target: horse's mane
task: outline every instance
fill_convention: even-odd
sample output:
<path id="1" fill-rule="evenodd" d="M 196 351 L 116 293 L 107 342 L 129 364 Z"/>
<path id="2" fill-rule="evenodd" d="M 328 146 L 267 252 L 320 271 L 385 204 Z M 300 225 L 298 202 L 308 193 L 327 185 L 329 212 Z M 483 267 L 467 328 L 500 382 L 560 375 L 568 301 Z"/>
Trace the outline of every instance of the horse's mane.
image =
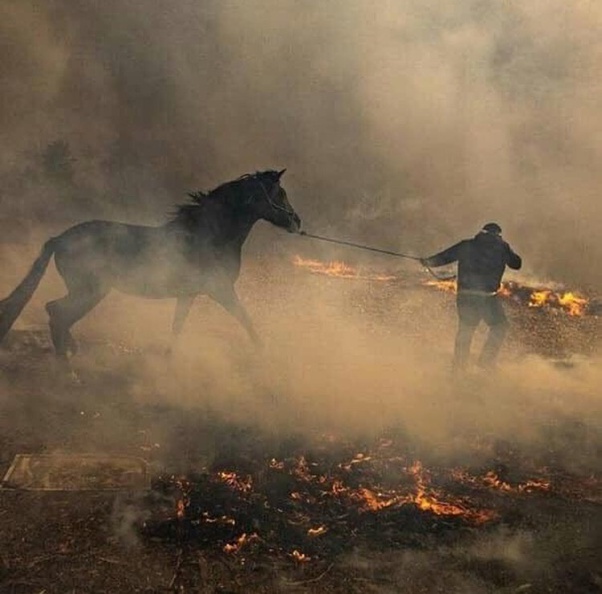
<path id="1" fill-rule="evenodd" d="M 184 226 L 193 225 L 202 217 L 211 203 L 224 202 L 243 187 L 246 182 L 252 179 L 260 179 L 264 177 L 269 177 L 273 179 L 277 179 L 277 172 L 270 170 L 251 174 L 245 174 L 233 180 L 226 182 L 207 192 L 200 190 L 188 192 L 191 201 L 187 203 L 177 205 L 170 223 L 179 224 Z"/>

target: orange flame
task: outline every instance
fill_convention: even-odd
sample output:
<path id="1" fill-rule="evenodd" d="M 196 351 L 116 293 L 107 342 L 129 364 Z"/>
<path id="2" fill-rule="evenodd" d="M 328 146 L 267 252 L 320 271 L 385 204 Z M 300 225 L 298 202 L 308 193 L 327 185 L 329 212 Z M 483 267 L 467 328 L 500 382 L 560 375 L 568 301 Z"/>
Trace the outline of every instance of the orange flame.
<path id="1" fill-rule="evenodd" d="M 292 551 L 291 556 L 294 559 L 298 562 L 303 563 L 311 561 L 311 557 L 310 557 L 299 551 L 295 549 L 295 550 Z"/>
<path id="2" fill-rule="evenodd" d="M 367 274 L 341 261 L 322 262 L 317 260 L 305 259 L 297 255 L 293 258 L 293 262 L 296 266 L 308 269 L 310 272 L 338 278 L 362 280 L 379 281 L 384 282 L 394 280 L 395 276 L 382 274 Z"/>
<path id="3" fill-rule="evenodd" d="M 530 287 L 509 281 L 502 283 L 497 293 L 501 297 L 512 299 L 523 303 L 532 308 L 542 308 L 560 310 L 571 316 L 581 316 L 586 315 L 590 300 L 576 291 L 563 291 L 557 292 L 551 289 Z M 443 291 L 456 293 L 457 285 L 455 280 L 428 280 L 425 284 L 429 286 L 433 286 Z"/>
<path id="4" fill-rule="evenodd" d="M 473 476 L 462 470 L 457 470 L 452 473 L 455 479 L 462 482 L 493 489 L 507 493 L 531 493 L 535 491 L 549 491 L 551 487 L 550 481 L 543 479 L 529 479 L 524 482 L 513 485 L 502 479 L 493 471 L 488 471 L 484 476 Z"/>
<path id="5" fill-rule="evenodd" d="M 241 550 L 242 547 L 254 541 L 259 540 L 259 537 L 256 532 L 249 535 L 247 533 L 243 533 L 232 543 L 225 544 L 222 550 L 227 553 L 236 553 Z"/>
<path id="6" fill-rule="evenodd" d="M 352 501 L 359 503 L 362 510 L 376 512 L 390 507 L 409 504 L 413 504 L 423 511 L 429 511 L 437 515 L 448 516 L 459 516 L 476 524 L 484 523 L 496 517 L 495 512 L 488 510 L 472 510 L 463 500 L 447 501 L 441 500 L 441 495 L 435 490 L 429 486 L 430 478 L 418 460 L 406 470 L 414 478 L 415 484 L 414 492 L 404 493 L 399 493 L 393 490 L 387 491 L 377 491 L 363 486 L 355 490 L 344 486 L 341 480 L 334 480 L 331 487 L 331 493 L 336 496 L 346 496 Z"/>
<path id="7" fill-rule="evenodd" d="M 474 505 L 464 498 L 443 495 L 430 485 L 430 474 L 418 460 L 410 466 L 405 468 L 405 472 L 413 479 L 414 485 L 408 490 L 384 489 L 368 485 L 353 487 L 347 486 L 343 478 L 336 478 L 310 472 L 312 466 L 304 456 L 299 456 L 289 470 L 292 475 L 306 482 L 323 486 L 322 495 L 341 498 L 354 505 L 362 512 L 378 512 L 385 509 L 405 505 L 415 505 L 418 509 L 442 516 L 456 516 L 478 525 L 489 521 L 498 516 L 495 512 L 487 509 L 475 509 Z M 351 473 L 355 465 L 364 462 L 368 464 L 375 459 L 373 454 L 358 453 L 348 462 L 339 464 L 338 468 Z M 290 494 L 291 499 L 299 502 L 316 503 L 316 496 L 293 491 Z M 279 470 L 285 470 L 286 465 L 276 460 L 271 460 L 270 467 Z M 308 535 L 323 534 L 327 527 L 309 528 Z M 467 474 L 454 474 L 457 480 L 466 482 Z M 536 486 L 534 481 L 524 485 L 525 492 Z M 390 446 L 390 442 L 383 442 L 383 448 Z M 401 458 L 393 457 L 388 460 L 402 460 Z"/>
<path id="8" fill-rule="evenodd" d="M 579 294 L 570 291 L 562 294 L 558 297 L 558 301 L 561 306 L 568 311 L 569 314 L 573 316 L 580 316 L 584 314 L 588 306 L 589 300 Z"/>
<path id="9" fill-rule="evenodd" d="M 460 501 L 454 503 L 437 500 L 438 493 L 432 489 L 427 493 L 429 478 L 421 463 L 417 461 L 408 469 L 415 477 L 417 491 L 413 501 L 421 510 L 430 511 L 438 515 L 443 515 L 462 516 L 478 524 L 484 523 L 496 517 L 495 511 L 487 510 L 475 510 L 469 509 Z"/>
<path id="10" fill-rule="evenodd" d="M 236 490 L 244 492 L 248 492 L 252 490 L 252 478 L 249 476 L 243 478 L 239 476 L 234 472 L 221 471 L 217 473 L 217 477 L 228 485 Z"/>
<path id="11" fill-rule="evenodd" d="M 227 525 L 235 525 L 236 523 L 235 519 L 228 516 L 223 515 L 218 517 L 211 517 L 208 512 L 202 512 L 203 521 L 207 523 L 211 523 Z"/>
<path id="12" fill-rule="evenodd" d="M 179 519 L 184 519 L 186 512 L 186 508 L 190 505 L 190 500 L 188 494 L 191 488 L 190 482 L 183 478 L 179 478 L 173 477 L 174 483 L 180 491 L 180 497 L 176 501 L 176 517 Z"/>
<path id="13" fill-rule="evenodd" d="M 324 534 L 328 531 L 328 528 L 324 526 L 320 526 L 316 528 L 309 528 L 307 532 L 309 536 L 314 537 L 320 536 Z"/>

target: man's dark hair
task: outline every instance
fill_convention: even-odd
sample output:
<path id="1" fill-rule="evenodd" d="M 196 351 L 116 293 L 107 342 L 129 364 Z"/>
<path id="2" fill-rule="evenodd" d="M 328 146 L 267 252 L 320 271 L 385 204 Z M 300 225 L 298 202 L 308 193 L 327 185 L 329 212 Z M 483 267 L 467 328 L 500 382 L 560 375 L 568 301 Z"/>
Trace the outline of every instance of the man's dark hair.
<path id="1" fill-rule="evenodd" d="M 500 226 L 497 223 L 491 222 L 484 225 L 482 230 L 489 233 L 500 234 L 501 234 L 502 230 Z"/>

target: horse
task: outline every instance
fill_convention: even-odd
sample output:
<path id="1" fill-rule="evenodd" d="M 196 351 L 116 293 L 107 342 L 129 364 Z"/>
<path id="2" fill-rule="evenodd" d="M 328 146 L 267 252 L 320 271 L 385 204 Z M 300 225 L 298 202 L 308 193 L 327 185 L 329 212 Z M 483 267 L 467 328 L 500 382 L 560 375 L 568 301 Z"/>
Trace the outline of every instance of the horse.
<path id="1" fill-rule="evenodd" d="M 28 273 L 8 297 L 0 301 L 0 341 L 4 338 L 38 286 L 52 257 L 67 289 L 67 295 L 46 304 L 52 341 L 57 358 L 65 361 L 77 352 L 77 345 L 70 331 L 72 326 L 94 308 L 113 289 L 126 293 L 154 299 L 175 298 L 176 303 L 172 326 L 173 336 L 179 335 L 196 296 L 205 294 L 220 304 L 239 321 L 254 342 L 259 342 L 251 320 L 237 296 L 234 285 L 240 273 L 242 247 L 254 224 L 261 219 L 290 232 L 299 232 L 301 221 L 280 184 L 283 171 L 270 170 L 248 174 L 220 185 L 208 193 L 192 192 L 188 203 L 178 205 L 170 220 L 161 226 L 142 226 L 104 220 L 93 220 L 74 225 L 61 234 L 46 241 Z"/>

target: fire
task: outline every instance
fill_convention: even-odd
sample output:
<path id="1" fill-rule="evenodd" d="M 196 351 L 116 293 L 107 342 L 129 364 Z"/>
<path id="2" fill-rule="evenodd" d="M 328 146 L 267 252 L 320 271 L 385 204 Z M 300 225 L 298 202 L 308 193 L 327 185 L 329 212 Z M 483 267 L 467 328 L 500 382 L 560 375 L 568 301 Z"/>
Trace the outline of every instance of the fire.
<path id="1" fill-rule="evenodd" d="M 362 509 L 372 511 L 378 511 L 396 505 L 402 504 L 411 501 L 411 497 L 407 495 L 397 495 L 393 493 L 385 493 L 378 491 L 374 491 L 368 488 L 363 487 L 351 493 L 351 497 L 361 503 Z"/>
<path id="2" fill-rule="evenodd" d="M 530 479 L 513 485 L 499 477 L 497 473 L 493 470 L 489 471 L 482 476 L 475 476 L 471 475 L 465 471 L 456 469 L 452 474 L 457 481 L 506 493 L 513 494 L 540 492 L 548 492 L 551 488 L 551 482 L 546 479 Z"/>
<path id="3" fill-rule="evenodd" d="M 438 515 L 461 516 L 472 521 L 476 524 L 481 524 L 490 521 L 496 517 L 496 513 L 490 510 L 475 510 L 469 509 L 462 501 L 452 502 L 441 501 L 437 498 L 438 493 L 430 488 L 430 493 L 428 493 L 430 478 L 419 461 L 416 461 L 408 470 L 414 475 L 416 482 L 416 493 L 413 499 L 413 503 L 417 505 L 421 510 L 430 511 Z"/>
<path id="4" fill-rule="evenodd" d="M 383 282 L 395 280 L 396 276 L 381 274 L 367 274 L 341 261 L 322 262 L 317 260 L 305 259 L 297 255 L 294 257 L 293 262 L 296 266 L 308 269 L 310 272 L 338 278 L 361 280 L 379 281 Z"/>
<path id="5" fill-rule="evenodd" d="M 546 480 L 528 480 L 515 486 L 512 485 L 507 482 L 500 479 L 494 471 L 489 471 L 483 478 L 483 484 L 506 492 L 523 493 L 527 493 L 539 490 L 540 491 L 546 491 L 550 489 L 550 482 Z"/>
<path id="6" fill-rule="evenodd" d="M 589 312 L 591 300 L 578 292 L 572 291 L 556 291 L 546 288 L 537 288 L 519 284 L 513 280 L 502 283 L 497 293 L 501 297 L 512 300 L 532 308 L 546 309 L 562 311 L 571 316 L 578 317 L 585 315 Z M 429 280 L 425 284 L 429 286 L 433 286 L 443 291 L 455 293 L 457 289 L 456 280 Z"/>
<path id="7" fill-rule="evenodd" d="M 254 541 L 259 540 L 259 536 L 255 533 L 250 534 L 243 533 L 232 543 L 225 544 L 223 548 L 223 551 L 230 554 L 239 552 L 244 546 Z"/>
<path id="8" fill-rule="evenodd" d="M 457 285 L 455 280 L 429 280 L 424 283 L 428 286 L 433 286 L 443 291 L 447 292 L 456 293 L 457 289 Z"/>
<path id="9" fill-rule="evenodd" d="M 207 512 L 203 512 L 202 515 L 203 522 L 211 524 L 232 525 L 236 525 L 236 519 L 223 515 L 218 517 L 213 517 Z"/>
<path id="10" fill-rule="evenodd" d="M 379 512 L 385 509 L 407 505 L 414 505 L 423 511 L 427 511 L 440 516 L 459 516 L 472 523 L 479 524 L 495 519 L 496 514 L 489 510 L 472 509 L 465 501 L 448 497 L 444 501 L 442 495 L 430 486 L 430 477 L 421 462 L 416 461 L 405 470 L 415 482 L 414 489 L 406 491 L 376 489 L 364 486 L 354 489 L 346 487 L 341 479 L 332 482 L 330 494 L 337 497 L 344 497 L 351 503 L 359 504 L 361 510 L 367 512 Z M 351 464 L 340 464 L 339 468 L 349 471 L 351 468 Z M 353 460 L 358 460 L 357 454 Z M 363 455 L 358 459 L 365 459 Z"/>
<path id="11" fill-rule="evenodd" d="M 217 478 L 224 482 L 234 489 L 240 491 L 244 492 L 248 492 L 252 490 L 253 484 L 252 478 L 248 476 L 244 478 L 239 477 L 235 472 L 221 471 L 217 473 Z"/>
<path id="12" fill-rule="evenodd" d="M 576 291 L 556 291 L 552 289 L 543 287 L 534 287 L 520 284 L 514 281 L 507 281 L 502 283 L 497 293 L 501 297 L 514 301 L 532 308 L 562 311 L 573 317 L 579 317 L 588 314 L 597 315 L 601 310 L 601 304 L 599 300 L 593 300 Z M 293 259 L 294 265 L 308 270 L 313 273 L 337 278 L 388 282 L 397 280 L 396 276 L 384 274 L 366 272 L 341 261 L 322 262 L 318 260 L 305 259 L 297 255 Z M 432 286 L 444 291 L 455 293 L 457 289 L 456 280 L 452 279 L 444 280 L 428 280 L 424 284 L 428 286 Z"/>
<path id="13" fill-rule="evenodd" d="M 326 526 L 320 526 L 316 528 L 309 528 L 307 532 L 308 536 L 315 537 L 320 536 L 324 534 L 329 530 Z"/>
<path id="14" fill-rule="evenodd" d="M 568 291 L 570 292 L 563 293 L 558 299 L 559 304 L 564 308 L 567 309 L 569 314 L 575 316 L 580 316 L 584 314 L 588 305 L 588 299 L 576 293 Z"/>
<path id="15" fill-rule="evenodd" d="M 179 492 L 179 497 L 176 498 L 176 517 L 179 519 L 183 519 L 186 514 L 186 510 L 190 503 L 189 493 L 191 489 L 191 483 L 187 479 L 179 477 L 171 476 L 175 486 Z"/>
<path id="16" fill-rule="evenodd" d="M 186 503 L 184 499 L 178 499 L 176 502 L 176 515 L 178 519 L 180 519 L 184 518 L 185 514 Z"/>
<path id="17" fill-rule="evenodd" d="M 296 549 L 292 551 L 291 556 L 294 560 L 298 562 L 303 563 L 311 561 L 311 557 L 306 555 Z"/>
<path id="18" fill-rule="evenodd" d="M 508 499 L 522 501 L 546 497 L 576 498 L 582 501 L 600 502 L 600 479 L 592 474 L 584 480 L 574 476 L 563 476 L 545 466 L 535 470 L 531 463 L 509 467 L 496 459 L 492 470 L 467 466 L 444 468 L 437 466 L 430 467 L 413 456 L 409 458 L 406 440 L 382 438 L 360 444 L 322 436 L 307 450 L 296 448 L 283 458 L 257 458 L 250 467 L 248 456 L 244 457 L 247 476 L 219 467 L 189 480 L 172 475 L 165 477 L 168 487 L 175 487 L 175 511 L 170 514 L 170 522 L 177 518 L 178 538 L 198 538 L 203 543 L 214 543 L 224 554 L 245 556 L 263 551 L 302 564 L 324 561 L 325 557 L 359 545 L 367 538 L 377 538 L 388 546 L 398 547 L 400 534 L 409 531 L 448 530 L 455 526 L 476 527 L 507 518 Z"/>

